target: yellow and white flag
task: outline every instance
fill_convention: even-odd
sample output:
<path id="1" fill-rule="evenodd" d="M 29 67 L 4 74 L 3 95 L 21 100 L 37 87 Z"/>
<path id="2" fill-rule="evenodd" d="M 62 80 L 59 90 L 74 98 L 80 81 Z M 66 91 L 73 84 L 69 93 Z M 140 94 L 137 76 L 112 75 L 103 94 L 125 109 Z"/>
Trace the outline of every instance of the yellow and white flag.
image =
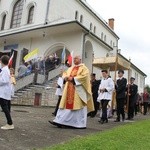
<path id="1" fill-rule="evenodd" d="M 32 60 L 33 59 L 39 58 L 38 57 L 39 49 L 37 48 L 33 50 L 24 57 L 24 61 L 27 62 Z"/>

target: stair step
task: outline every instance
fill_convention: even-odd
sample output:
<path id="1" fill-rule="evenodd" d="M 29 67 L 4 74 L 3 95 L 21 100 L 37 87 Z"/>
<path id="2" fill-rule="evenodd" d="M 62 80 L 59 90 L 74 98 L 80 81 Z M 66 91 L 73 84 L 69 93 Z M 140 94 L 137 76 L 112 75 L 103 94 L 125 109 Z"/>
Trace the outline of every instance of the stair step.
<path id="1" fill-rule="evenodd" d="M 20 96 L 23 94 L 21 93 L 15 93 L 15 95 Z"/>
<path id="2" fill-rule="evenodd" d="M 28 89 L 34 89 L 36 87 L 28 87 Z"/>
<path id="3" fill-rule="evenodd" d="M 29 88 L 24 89 L 27 91 L 31 91 L 31 89 Z"/>
<path id="4" fill-rule="evenodd" d="M 44 88 L 46 86 L 42 85 L 34 85 L 34 89 L 35 87 L 40 88 Z"/>
<path id="5" fill-rule="evenodd" d="M 28 91 L 24 90 L 20 92 L 25 93 Z"/>
<path id="6" fill-rule="evenodd" d="M 49 86 L 48 86 L 44 88 L 47 90 L 52 89 L 54 88 Z"/>
<path id="7" fill-rule="evenodd" d="M 13 96 L 11 97 L 13 98 L 17 98 L 19 97 L 15 95 Z"/>

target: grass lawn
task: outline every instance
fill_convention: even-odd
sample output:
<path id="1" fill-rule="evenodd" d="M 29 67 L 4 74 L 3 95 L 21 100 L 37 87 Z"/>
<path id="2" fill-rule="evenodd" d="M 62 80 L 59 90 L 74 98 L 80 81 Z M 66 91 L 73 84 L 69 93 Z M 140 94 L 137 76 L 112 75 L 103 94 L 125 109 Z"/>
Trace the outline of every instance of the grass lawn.
<path id="1" fill-rule="evenodd" d="M 45 150 L 150 150 L 150 120 L 146 120 L 144 121 L 143 121 L 132 123 L 114 128 L 110 130 L 105 131 L 100 133 L 100 132 L 95 134 L 84 137 L 74 139 L 67 142 L 66 143 L 57 145 L 50 148 L 42 149 Z"/>

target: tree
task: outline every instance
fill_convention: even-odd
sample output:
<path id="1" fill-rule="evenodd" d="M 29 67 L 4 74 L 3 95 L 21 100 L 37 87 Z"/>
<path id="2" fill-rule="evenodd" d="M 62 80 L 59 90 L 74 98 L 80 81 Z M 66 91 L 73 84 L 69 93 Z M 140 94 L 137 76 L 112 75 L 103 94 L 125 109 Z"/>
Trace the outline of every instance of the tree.
<path id="1" fill-rule="evenodd" d="M 150 93 L 150 86 L 148 85 L 146 85 L 145 88 L 147 88 L 148 93 Z"/>

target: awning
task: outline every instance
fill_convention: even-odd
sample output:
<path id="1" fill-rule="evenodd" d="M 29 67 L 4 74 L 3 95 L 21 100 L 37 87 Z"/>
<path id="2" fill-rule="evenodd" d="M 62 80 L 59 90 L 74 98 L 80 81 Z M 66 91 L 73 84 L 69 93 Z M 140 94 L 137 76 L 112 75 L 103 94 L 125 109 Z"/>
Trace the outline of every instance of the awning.
<path id="1" fill-rule="evenodd" d="M 116 56 L 110 56 L 112 57 L 107 57 L 95 58 L 93 62 L 93 66 L 96 67 L 97 67 L 101 69 L 109 69 L 111 71 L 115 71 L 116 65 L 117 62 L 117 70 L 121 69 L 126 70 L 128 70 L 130 67 L 130 62 L 125 59 L 124 59 L 119 56 L 118 55 L 118 59 Z"/>

